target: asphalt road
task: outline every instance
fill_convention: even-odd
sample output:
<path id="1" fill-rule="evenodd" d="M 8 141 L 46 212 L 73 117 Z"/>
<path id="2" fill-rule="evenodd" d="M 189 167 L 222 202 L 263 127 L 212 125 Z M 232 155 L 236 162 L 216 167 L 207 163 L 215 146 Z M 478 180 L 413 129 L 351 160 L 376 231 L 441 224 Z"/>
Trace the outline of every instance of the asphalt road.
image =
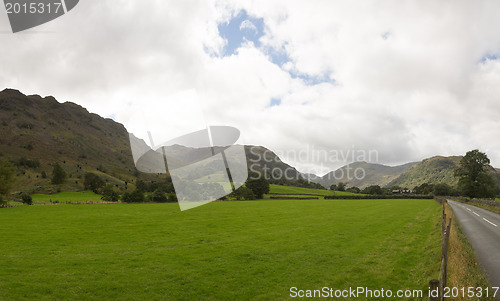
<path id="1" fill-rule="evenodd" d="M 492 287 L 500 287 L 500 214 L 493 213 L 484 209 L 454 201 L 448 200 L 448 204 L 452 207 L 455 217 L 459 222 L 467 238 L 472 245 L 477 255 L 479 262 L 486 272 L 489 282 Z M 500 300 L 500 296 L 496 297 Z"/>

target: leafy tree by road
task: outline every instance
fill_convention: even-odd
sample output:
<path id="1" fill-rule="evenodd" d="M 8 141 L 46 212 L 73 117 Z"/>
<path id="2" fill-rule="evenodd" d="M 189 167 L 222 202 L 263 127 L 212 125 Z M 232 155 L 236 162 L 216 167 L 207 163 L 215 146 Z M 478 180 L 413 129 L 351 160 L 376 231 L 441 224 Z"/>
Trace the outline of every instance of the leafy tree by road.
<path id="1" fill-rule="evenodd" d="M 466 155 L 461 159 L 459 167 L 454 171 L 454 176 L 458 178 L 458 186 L 463 196 L 472 197 L 493 197 L 495 193 L 496 187 L 492 177 L 488 171 L 490 161 L 486 154 L 476 149 L 466 153 Z"/>

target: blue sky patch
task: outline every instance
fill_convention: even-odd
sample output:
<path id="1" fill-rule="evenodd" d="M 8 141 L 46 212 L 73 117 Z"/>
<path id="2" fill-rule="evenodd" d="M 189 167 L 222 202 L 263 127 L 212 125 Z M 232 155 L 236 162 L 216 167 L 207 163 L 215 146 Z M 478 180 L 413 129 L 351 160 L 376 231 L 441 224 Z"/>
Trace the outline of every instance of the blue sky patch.
<path id="1" fill-rule="evenodd" d="M 281 99 L 277 98 L 272 98 L 270 103 L 270 107 L 277 106 L 279 106 L 281 103 Z"/>
<path id="2" fill-rule="evenodd" d="M 221 23 L 218 26 L 218 30 L 221 37 L 225 39 L 227 43 L 222 52 L 222 56 L 230 56 L 236 53 L 237 49 L 246 41 L 251 41 L 256 47 L 267 54 L 271 62 L 282 68 L 284 64 L 291 61 L 291 59 L 285 48 L 286 44 L 277 49 L 262 46 L 259 40 L 264 34 L 264 22 L 263 18 L 256 18 L 248 15 L 248 14 L 245 10 L 241 10 L 227 22 Z M 335 83 L 335 81 L 326 76 L 312 76 L 305 74 L 292 71 L 288 71 L 292 78 L 303 80 L 306 85 L 315 85 L 323 83 Z M 281 101 L 280 99 L 271 99 L 271 106 L 280 105 Z"/>
<path id="3" fill-rule="evenodd" d="M 487 54 L 481 58 L 481 62 L 483 63 L 487 61 L 488 60 L 496 60 L 500 57 L 499 56 L 492 54 Z"/>
<path id="4" fill-rule="evenodd" d="M 327 83 L 334 84 L 337 82 L 333 79 L 331 79 L 327 76 L 312 76 L 307 74 L 299 73 L 291 71 L 292 72 L 289 72 L 292 78 L 297 79 L 301 79 L 306 85 L 311 86 L 317 85 L 323 83 Z"/>
<path id="5" fill-rule="evenodd" d="M 218 25 L 218 29 L 221 36 L 223 38 L 228 42 L 224 49 L 223 54 L 225 56 L 233 55 L 237 49 L 241 46 L 244 41 L 252 41 L 256 47 L 260 47 L 259 39 L 264 33 L 264 23 L 262 18 L 254 18 L 249 16 L 245 10 L 242 10 L 227 23 L 222 23 Z"/>

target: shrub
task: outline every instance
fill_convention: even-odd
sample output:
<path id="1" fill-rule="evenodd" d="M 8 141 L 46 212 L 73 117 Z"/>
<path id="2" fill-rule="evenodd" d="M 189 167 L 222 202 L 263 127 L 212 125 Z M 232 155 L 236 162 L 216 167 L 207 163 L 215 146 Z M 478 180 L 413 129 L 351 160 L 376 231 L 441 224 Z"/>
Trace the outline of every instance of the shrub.
<path id="1" fill-rule="evenodd" d="M 244 186 L 241 186 L 233 192 L 230 196 L 234 197 L 237 200 L 254 200 L 255 198 L 255 196 L 252 190 Z"/>
<path id="2" fill-rule="evenodd" d="M 84 181 L 84 187 L 86 190 L 90 190 L 94 192 L 95 193 L 97 193 L 100 188 L 104 186 L 105 182 L 97 175 L 89 172 L 85 174 Z"/>
<path id="3" fill-rule="evenodd" d="M 167 194 L 168 202 L 178 202 L 177 195 L 173 192 L 171 192 Z"/>
<path id="4" fill-rule="evenodd" d="M 22 194 L 21 198 L 23 203 L 27 205 L 31 205 L 33 204 L 32 199 L 32 197 L 28 194 Z"/>
<path id="5" fill-rule="evenodd" d="M 167 195 L 166 197 L 165 193 L 158 189 L 157 189 L 149 197 L 152 202 L 163 203 L 167 202 L 168 200 Z"/>
<path id="6" fill-rule="evenodd" d="M 139 203 L 144 202 L 145 199 L 144 194 L 143 192 L 137 189 L 132 192 L 133 193 L 125 192 L 122 196 L 122 202 L 129 203 Z"/>
<path id="7" fill-rule="evenodd" d="M 40 163 L 38 159 L 37 158 L 33 159 L 28 159 L 25 157 L 21 157 L 15 164 L 21 167 L 22 166 L 30 168 L 38 168 L 40 167 Z"/>
<path id="8" fill-rule="evenodd" d="M 65 181 L 66 177 L 66 173 L 58 163 L 56 163 L 53 168 L 52 180 L 52 184 L 61 184 Z"/>
<path id="9" fill-rule="evenodd" d="M 114 191 L 112 186 L 108 184 L 103 188 L 102 193 L 103 195 L 101 199 L 105 201 L 112 202 L 116 202 L 118 201 L 120 197 L 118 193 L 115 191 Z"/>
<path id="10" fill-rule="evenodd" d="M 251 189 L 254 195 L 257 199 L 262 199 L 264 194 L 269 193 L 270 189 L 270 185 L 268 181 L 263 177 L 258 178 L 258 175 L 255 174 L 250 176 L 249 177 L 245 185 L 247 188 Z"/>

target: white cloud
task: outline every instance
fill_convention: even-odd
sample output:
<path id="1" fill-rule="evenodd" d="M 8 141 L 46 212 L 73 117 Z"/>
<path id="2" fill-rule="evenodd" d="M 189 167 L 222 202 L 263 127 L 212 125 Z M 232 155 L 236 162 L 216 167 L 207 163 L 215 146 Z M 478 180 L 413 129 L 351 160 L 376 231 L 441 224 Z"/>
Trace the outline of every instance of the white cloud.
<path id="1" fill-rule="evenodd" d="M 417 160 L 434 155 L 459 155 L 475 147 L 487 151 L 494 165 L 500 166 L 500 130 L 497 113 L 500 109 L 500 61 L 482 58 L 500 54 L 500 2 L 432 1 L 365 2 L 361 4 L 350 1 L 190 1 L 174 2 L 154 1 L 142 3 L 123 1 L 82 2 L 66 16 L 24 34 L 0 34 L 3 54 L 0 58 L 0 82 L 2 86 L 17 88 L 24 92 L 56 96 L 59 100 L 77 102 L 106 117 L 115 114 L 118 121 L 126 120 L 130 110 L 144 103 L 158 103 L 158 110 L 168 112 L 174 106 L 183 107 L 178 95 L 197 95 L 203 106 L 207 123 L 232 125 L 241 129 L 243 142 L 262 145 L 281 152 L 304 149 L 308 145 L 321 150 L 376 149 L 381 163 L 394 164 Z M 261 48 L 256 48 L 253 43 L 244 43 L 232 56 L 220 57 L 226 41 L 219 36 L 217 24 L 227 21 L 244 8 L 251 18 L 263 18 L 265 34 L 260 38 Z M 304 162 L 288 157 L 289 162 L 303 169 L 313 167 L 322 173 L 345 162 Z M 293 78 L 290 72 L 311 77 L 332 78 L 336 81 L 310 86 L 299 78 Z M 284 51 L 290 60 L 281 68 L 272 62 L 272 49 Z M 6 15 L 0 15 L 0 30 L 7 31 Z M 281 105 L 270 107 L 271 98 L 281 99 Z M 253 24 L 245 21 L 240 27 L 251 29 Z M 170 121 L 176 122 L 176 116 L 169 115 Z"/>
<path id="2" fill-rule="evenodd" d="M 239 30 L 250 30 L 256 32 L 258 31 L 256 26 L 249 20 L 244 20 L 241 24 L 239 28 L 241 29 Z"/>

